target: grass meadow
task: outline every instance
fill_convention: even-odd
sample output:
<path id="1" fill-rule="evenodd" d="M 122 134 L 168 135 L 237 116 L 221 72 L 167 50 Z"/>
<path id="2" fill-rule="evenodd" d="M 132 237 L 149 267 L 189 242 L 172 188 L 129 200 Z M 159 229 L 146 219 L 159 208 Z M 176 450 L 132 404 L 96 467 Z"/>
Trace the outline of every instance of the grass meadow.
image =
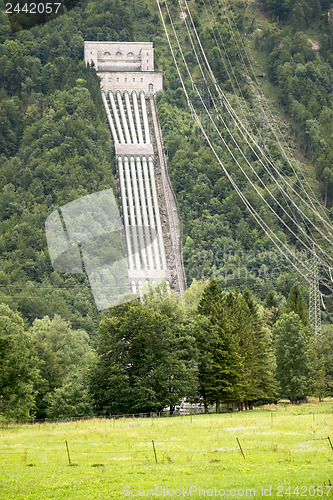
<path id="1" fill-rule="evenodd" d="M 143 497 L 159 496 L 163 498 L 190 497 L 260 498 L 333 497 L 333 452 L 328 437 L 333 441 L 333 402 L 310 405 L 272 407 L 249 412 L 143 419 L 135 418 L 82 420 L 68 423 L 50 423 L 30 425 L 4 426 L 0 428 L 0 499 L 41 500 L 61 499 L 106 500 L 110 498 Z M 66 445 L 67 440 L 71 464 L 70 465 Z M 155 457 L 152 441 L 154 441 L 157 463 Z"/>

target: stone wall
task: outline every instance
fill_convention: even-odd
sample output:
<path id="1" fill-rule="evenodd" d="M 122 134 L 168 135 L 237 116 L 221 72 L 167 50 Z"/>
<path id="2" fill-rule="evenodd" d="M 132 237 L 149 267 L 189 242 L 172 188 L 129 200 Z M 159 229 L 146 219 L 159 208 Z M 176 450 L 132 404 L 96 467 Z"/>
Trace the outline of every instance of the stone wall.
<path id="1" fill-rule="evenodd" d="M 155 72 L 98 72 L 98 75 L 101 79 L 101 87 L 105 92 L 109 90 L 114 91 L 118 90 L 122 92 L 126 90 L 130 92 L 134 90 L 138 92 L 142 90 L 147 94 L 155 93 L 163 89 L 163 74 L 160 72 Z"/>
<path id="2" fill-rule="evenodd" d="M 138 92 L 142 90 L 147 94 L 155 93 L 162 89 L 163 85 L 163 73 L 154 71 L 154 51 L 152 42 L 141 43 L 119 42 L 102 42 L 86 41 L 84 45 L 84 56 L 86 63 L 93 64 L 99 77 L 101 78 L 101 88 L 106 92 L 110 90 L 114 91 L 119 90 L 122 92 L 126 90 L 130 91 L 134 90 Z"/>
<path id="3" fill-rule="evenodd" d="M 117 70 L 124 67 L 127 71 L 135 70 L 146 71 L 154 71 L 154 54 L 153 43 L 149 42 L 142 43 L 140 42 L 108 42 L 86 41 L 84 45 L 84 58 L 86 62 L 90 64 L 93 63 L 97 71 L 102 71 L 111 67 Z"/>

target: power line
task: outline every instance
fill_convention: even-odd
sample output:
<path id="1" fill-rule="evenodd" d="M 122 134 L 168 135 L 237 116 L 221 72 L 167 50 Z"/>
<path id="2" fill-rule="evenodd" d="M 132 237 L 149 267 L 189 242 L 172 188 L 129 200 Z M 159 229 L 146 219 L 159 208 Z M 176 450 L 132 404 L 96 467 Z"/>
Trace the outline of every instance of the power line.
<path id="1" fill-rule="evenodd" d="M 272 125 L 273 121 L 269 120 L 265 111 L 265 106 L 271 119 L 273 118 L 272 113 L 257 78 L 250 58 L 234 18 L 233 11 L 228 0 L 226 0 L 233 20 L 233 23 L 237 32 L 246 58 L 248 62 L 254 78 L 256 87 L 260 96 L 258 103 L 262 113 L 263 113 L 278 144 L 280 149 L 303 191 L 315 211 L 314 202 L 318 204 L 323 211 L 324 207 L 320 203 L 316 197 L 303 172 L 299 167 L 298 163 L 293 156 L 291 151 L 278 125 L 276 127 L 288 152 L 309 188 L 313 196 L 313 198 L 308 194 L 306 189 L 303 187 L 302 182 L 294 168 L 289 157 L 281 144 L 279 137 Z M 232 25 L 229 19 L 228 13 L 222 0 L 223 9 L 228 22 L 231 35 L 235 42 L 236 47 L 244 69 L 252 86 L 254 84 L 241 53 Z M 314 241 L 314 237 L 310 228 L 302 213 L 300 213 L 302 220 L 311 236 Z M 281 193 L 288 207 L 292 212 L 294 219 L 296 215 L 294 211 L 290 206 L 283 191 Z"/>
<path id="2" fill-rule="evenodd" d="M 296 178 L 302 187 L 305 194 L 314 208 L 314 202 L 319 205 L 322 210 L 327 208 L 322 206 L 317 198 L 303 172 L 299 167 L 298 163 L 295 159 L 277 123 L 277 129 L 291 158 L 295 162 L 295 166 L 299 169 L 300 173 L 311 192 L 313 197 L 309 195 L 302 185 L 302 182 L 295 171 L 289 157 L 286 153 L 274 128 L 270 127 L 273 134 L 277 141 L 281 151 L 285 157 Z M 268 113 L 272 118 L 272 113 L 265 96 L 260 86 L 251 61 L 236 22 L 235 21 L 233 11 L 228 0 L 226 0 L 230 12 L 232 17 L 235 28 L 239 36 L 239 39 L 243 48 L 245 56 L 248 62 L 255 81 L 256 87 L 260 94 L 261 101 L 259 101 L 259 105 L 266 117 L 265 109 L 261 104 L 262 101 L 265 105 Z M 239 46 L 229 19 L 227 11 L 222 0 L 221 2 L 231 30 L 232 35 L 235 41 L 240 58 L 251 82 L 253 82 L 241 53 Z M 333 213 L 329 210 L 330 213 Z"/>
<path id="3" fill-rule="evenodd" d="M 199 118 L 192 103 L 186 88 L 173 48 L 164 20 L 158 0 L 157 1 L 160 15 L 175 65 L 184 90 L 188 105 L 191 111 L 192 117 L 194 117 L 212 150 L 226 174 L 229 180 L 253 216 L 275 245 L 287 259 L 308 282 L 309 278 L 309 270 L 304 263 L 298 260 L 299 263 L 306 268 L 306 275 L 297 267 L 288 254 L 293 254 L 290 250 L 273 232 L 262 219 L 239 189 L 227 170 L 224 166 L 216 152 L 206 132 L 201 120 Z M 165 4 L 174 34 L 174 35 L 181 53 L 192 84 L 192 89 L 195 89 L 200 97 L 200 96 L 191 76 L 191 74 L 187 66 L 169 9 L 166 1 Z M 202 56 L 206 61 L 209 72 L 211 72 L 211 69 L 204 53 L 200 40 L 197 35 L 197 41 L 202 51 Z M 214 120 L 213 122 L 210 112 L 206 108 L 206 111 L 212 122 L 215 126 Z M 213 74 L 211 77 L 216 86 L 216 81 Z M 201 66 L 197 53 L 196 56 L 199 66 Z M 194 52 L 196 52 L 193 42 L 191 42 Z M 187 5 L 187 8 L 191 20 L 191 15 Z M 220 89 L 217 90 L 220 94 Z M 203 101 L 203 106 L 206 106 Z M 231 114 L 230 110 L 227 111 Z M 193 25 L 195 31 L 195 26 Z"/>
<path id="4" fill-rule="evenodd" d="M 306 281 L 308 281 L 308 268 L 306 268 L 306 274 L 299 269 L 293 261 L 292 257 L 297 258 L 290 250 L 271 230 L 259 215 L 254 209 L 251 204 L 243 194 L 241 190 L 228 171 L 215 150 L 200 120 L 192 103 L 185 85 L 174 51 L 166 26 L 161 9 L 160 5 L 158 0 L 156 0 L 159 10 L 160 15 L 165 32 L 171 52 L 188 104 L 193 118 L 194 118 L 205 137 L 216 158 L 220 164 L 228 179 L 252 215 L 268 237 L 277 248 L 285 257 Z M 182 53 L 180 45 L 171 16 L 169 14 L 170 22 L 178 45 Z M 166 0 L 165 1 L 165 5 L 169 13 L 168 5 Z M 192 84 L 192 88 L 195 85 L 190 74 Z M 283 252 L 282 248 L 284 248 L 286 252 Z M 301 262 L 302 266 L 307 266 Z"/>
<path id="5" fill-rule="evenodd" d="M 251 149 L 261 163 L 266 169 L 271 176 L 273 181 L 277 182 L 265 165 L 260 157 L 248 141 L 246 135 L 248 136 L 261 155 L 269 164 L 279 176 L 307 206 L 310 210 L 314 211 L 301 196 L 286 180 L 256 142 L 237 115 L 230 104 L 225 94 L 217 83 L 216 79 L 210 65 L 204 50 L 189 8 L 188 5 L 187 0 L 183 0 L 186 6 L 187 11 L 190 18 L 193 30 L 201 51 L 204 60 L 212 81 L 218 93 L 221 97 L 226 108 L 230 116 L 242 134 L 244 139 L 251 148 Z M 300 211 L 307 220 L 314 225 L 311 219 L 305 215 L 292 198 L 286 193 L 288 197 L 298 211 Z M 315 212 L 318 217 L 333 230 L 332 225 L 323 219 L 319 213 Z M 315 226 L 322 236 L 328 239 L 325 233 L 321 232 L 319 228 Z M 189 36 L 191 36 L 188 27 L 187 23 L 185 18 L 185 24 L 187 28 Z M 202 73 L 201 65 L 197 56 L 198 63 Z M 282 187 L 278 185 L 280 190 L 284 191 Z M 178 0 L 180 5 L 182 0 Z M 241 130 L 241 129 L 243 129 L 244 135 Z M 329 241 L 331 245 L 333 242 Z"/>
<path id="6" fill-rule="evenodd" d="M 307 246 L 289 227 L 278 215 L 270 205 L 265 198 L 263 198 L 246 174 L 236 159 L 217 128 L 215 127 L 217 132 L 227 148 L 229 152 L 237 164 L 238 166 L 264 202 L 268 207 L 280 221 L 293 235 L 297 239 L 303 244 L 308 251 L 311 251 L 311 247 Z M 224 126 L 244 159 L 255 175 L 269 193 L 270 195 L 278 205 L 291 220 L 293 223 L 297 225 L 297 223 L 294 219 L 284 208 L 273 195 L 264 183 L 256 171 L 246 157 L 223 119 L 221 118 Z M 204 52 L 199 38 L 196 31 L 191 14 L 188 8 L 187 1 L 184 0 L 187 7 L 188 13 L 192 23 L 193 29 L 195 32 L 202 51 Z M 310 238 L 300 226 L 298 226 L 305 236 L 307 238 L 311 241 L 311 245 L 316 245 L 322 253 L 323 251 L 316 241 Z M 193 42 L 191 44 L 201 71 L 203 73 L 202 63 L 201 63 Z M 188 35 L 191 40 L 191 36 L 185 17 L 184 21 L 187 29 Z M 241 132 L 243 137 L 254 153 L 255 152 L 247 140 L 246 136 Z M 282 188 L 273 177 L 273 179 L 283 193 Z M 206 58 L 206 60 L 210 73 L 211 69 Z M 331 257 L 325 252 L 327 258 L 331 259 Z M 177 41 L 180 51 L 182 50 L 178 41 Z M 235 123 L 234 116 L 230 114 L 230 115 Z M 210 94 L 213 101 L 214 103 L 214 97 Z M 178 1 L 181 7 L 181 0 Z M 326 235 L 322 233 L 325 238 L 327 239 Z M 329 240 L 328 240 L 331 245 L 333 243 Z M 189 76 L 191 79 L 191 75 L 189 72 Z M 319 232 L 321 230 L 316 227 Z M 210 116 L 209 110 L 207 112 Z M 262 160 L 258 157 L 259 161 Z M 322 264 L 325 264 L 324 260 Z M 232 112 L 234 112 L 231 107 Z M 168 13 L 170 15 L 169 10 Z M 270 171 L 268 171 L 269 175 Z"/>

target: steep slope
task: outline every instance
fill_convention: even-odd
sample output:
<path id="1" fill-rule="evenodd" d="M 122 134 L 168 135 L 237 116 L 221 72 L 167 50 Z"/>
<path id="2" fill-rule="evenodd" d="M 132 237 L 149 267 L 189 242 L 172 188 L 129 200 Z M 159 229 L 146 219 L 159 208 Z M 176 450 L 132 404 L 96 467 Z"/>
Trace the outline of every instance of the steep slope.
<path id="1" fill-rule="evenodd" d="M 0 186 L 2 194 L 0 202 L 0 300 L 21 311 L 28 320 L 57 313 L 72 321 L 75 328 L 82 327 L 93 334 L 98 316 L 84 275 L 62 275 L 52 270 L 47 250 L 44 229 L 45 219 L 54 209 L 81 196 L 112 186 L 114 164 L 111 144 L 96 75 L 83 64 L 83 40 L 153 41 L 156 49 L 156 67 L 164 72 L 165 91 L 158 96 L 159 113 L 172 182 L 177 195 L 183 228 L 184 256 L 188 281 L 215 275 L 224 287 L 248 286 L 263 300 L 271 288 L 286 296 L 293 280 L 303 282 L 262 232 L 230 184 L 191 116 L 168 48 L 155 1 L 141 2 L 106 0 L 97 3 L 86 0 L 69 13 L 47 24 L 19 33 L 12 34 L 2 6 L 0 22 L 0 64 L 2 69 L 0 79 L 0 153 L 1 157 Z M 291 25 L 278 27 L 269 23 L 262 10 L 259 19 L 256 13 L 257 6 L 235 2 L 221 6 L 215 0 L 206 4 L 202 1 L 190 2 L 191 9 L 195 10 L 195 23 L 219 82 L 238 112 L 248 107 L 247 121 L 260 119 L 255 88 L 247 77 L 230 31 L 229 23 L 236 23 L 238 31 L 232 31 L 240 44 L 242 39 L 257 58 L 264 54 L 258 74 L 267 74 L 273 83 L 278 99 L 285 99 L 283 113 L 291 112 L 288 89 L 282 85 L 290 78 L 295 86 L 305 87 L 295 77 L 309 78 L 318 71 L 324 83 L 320 88 L 321 110 L 316 104 L 305 106 L 307 115 L 302 132 L 297 131 L 302 124 L 294 112 L 296 137 L 304 153 L 317 160 L 317 149 L 303 144 L 307 137 L 307 121 L 320 119 L 320 125 L 330 138 L 330 51 L 326 49 L 330 34 L 327 17 L 321 53 L 315 53 L 315 60 L 299 62 L 298 58 L 314 52 L 301 36 L 287 79 L 280 68 L 290 52 L 281 55 L 283 44 L 295 47 L 296 31 Z M 218 146 L 221 157 L 258 210 L 284 242 L 297 251 L 297 242 L 256 198 L 237 171 L 226 149 Z M 260 141 L 264 130 L 265 149 L 291 179 L 293 174 L 276 146 L 275 138 L 263 123 L 252 130 Z M 208 104 L 208 87 L 200 74 L 187 33 L 181 28 L 180 35 L 188 65 Z M 330 163 L 333 147 L 327 138 L 325 160 L 316 167 L 322 194 L 331 204 Z M 220 50 L 227 53 L 236 79 L 232 82 L 227 72 L 213 34 L 218 37 Z M 288 124 L 277 109 L 273 115 L 286 133 Z M 213 8 L 218 31 L 212 29 L 206 11 Z M 172 10 L 180 28 L 182 21 L 177 3 L 172 1 Z M 307 167 L 306 178 L 315 189 L 314 176 Z M 312 66 L 316 61 L 326 68 L 323 73 Z M 322 15 L 328 7 L 327 2 L 319 7 Z M 274 97 L 270 85 L 268 98 Z M 307 68 L 302 73 L 299 63 Z M 209 121 L 202 115 L 206 127 Z"/>

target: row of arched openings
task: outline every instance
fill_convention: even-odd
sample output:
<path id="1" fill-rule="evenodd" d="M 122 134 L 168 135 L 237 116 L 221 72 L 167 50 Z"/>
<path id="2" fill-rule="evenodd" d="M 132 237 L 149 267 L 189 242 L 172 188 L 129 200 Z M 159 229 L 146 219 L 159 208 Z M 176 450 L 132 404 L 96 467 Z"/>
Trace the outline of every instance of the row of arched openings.
<path id="1" fill-rule="evenodd" d="M 119 51 L 117 52 L 116 53 L 116 57 L 122 57 L 123 55 L 123 53 Z M 134 53 L 132 52 L 128 52 L 127 55 L 127 57 L 134 57 Z M 107 56 L 111 56 L 111 53 L 107 51 L 105 53 L 104 51 L 104 56 L 109 57 Z"/>

